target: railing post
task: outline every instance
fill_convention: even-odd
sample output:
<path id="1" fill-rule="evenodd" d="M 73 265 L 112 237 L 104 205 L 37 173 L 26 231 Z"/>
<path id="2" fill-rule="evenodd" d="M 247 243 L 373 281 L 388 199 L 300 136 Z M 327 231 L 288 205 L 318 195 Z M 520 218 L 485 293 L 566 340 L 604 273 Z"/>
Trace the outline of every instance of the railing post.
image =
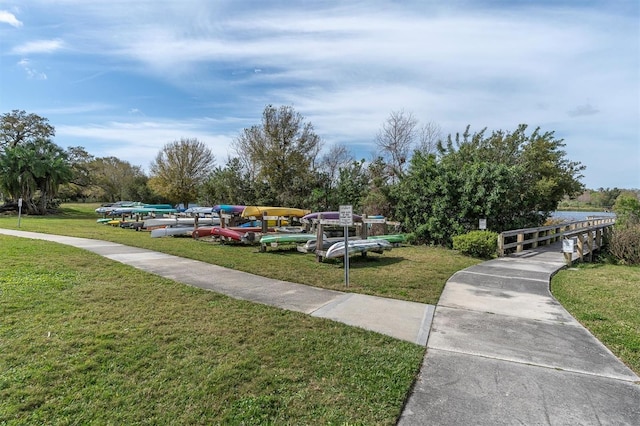
<path id="1" fill-rule="evenodd" d="M 516 248 L 516 252 L 520 252 L 524 250 L 523 249 L 524 235 L 526 234 L 522 233 L 518 233 L 520 234 L 517 234 L 517 242 L 518 244 Z"/>
<path id="2" fill-rule="evenodd" d="M 500 233 L 498 236 L 498 253 L 500 257 L 503 257 L 505 255 L 504 248 L 504 237 L 503 233 Z"/>
<path id="3" fill-rule="evenodd" d="M 583 234 L 578 234 L 577 237 L 577 250 L 578 256 L 581 262 L 584 260 L 584 238 Z"/>
<path id="4" fill-rule="evenodd" d="M 603 228 L 598 228 L 596 231 L 596 239 L 595 244 L 598 250 L 599 250 L 602 248 L 603 242 Z"/>
<path id="5" fill-rule="evenodd" d="M 588 257 L 588 261 L 591 262 L 593 261 L 594 239 L 594 235 L 592 230 L 589 230 L 587 234 L 587 242 L 589 249 Z"/>

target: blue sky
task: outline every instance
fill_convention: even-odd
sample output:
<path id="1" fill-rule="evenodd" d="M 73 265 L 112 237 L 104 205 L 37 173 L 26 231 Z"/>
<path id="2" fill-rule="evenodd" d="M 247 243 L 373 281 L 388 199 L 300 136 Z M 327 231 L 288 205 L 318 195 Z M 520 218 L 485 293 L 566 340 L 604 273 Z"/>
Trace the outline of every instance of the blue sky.
<path id="1" fill-rule="evenodd" d="M 336 143 L 347 145 L 356 157 L 369 159 L 375 150 L 374 138 L 392 111 L 408 111 L 423 124 L 438 124 L 445 134 L 473 130 L 514 130 L 520 122 L 554 133 L 566 143 L 567 158 L 587 165 L 583 182 L 590 188 L 609 187 L 640 188 L 640 12 L 637 0 L 579 1 L 431 1 L 368 1 L 114 0 L 0 0 L 0 113 L 20 109 L 46 117 L 56 129 L 55 143 L 63 147 L 83 145 L 93 156 L 115 156 L 145 169 L 165 144 L 181 138 L 198 138 L 209 146 L 222 166 L 233 152 L 231 142 L 243 129 L 259 123 L 266 104 L 291 106 L 313 124 L 327 148 Z"/>

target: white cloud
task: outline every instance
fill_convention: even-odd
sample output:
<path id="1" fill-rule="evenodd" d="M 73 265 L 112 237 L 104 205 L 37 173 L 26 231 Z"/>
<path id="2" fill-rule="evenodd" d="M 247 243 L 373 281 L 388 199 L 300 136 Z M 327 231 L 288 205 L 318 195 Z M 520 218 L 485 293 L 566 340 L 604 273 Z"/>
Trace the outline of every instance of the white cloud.
<path id="1" fill-rule="evenodd" d="M 54 39 L 50 40 L 40 40 L 27 42 L 21 45 L 14 47 L 12 50 L 13 53 L 23 55 L 45 53 L 52 53 L 63 48 L 64 48 L 64 42 L 60 39 Z"/>
<path id="2" fill-rule="evenodd" d="M 27 75 L 29 79 L 43 80 L 47 80 L 47 75 L 43 72 L 37 70 L 31 67 L 29 59 L 22 59 L 16 64 L 24 70 Z"/>
<path id="3" fill-rule="evenodd" d="M 109 122 L 105 124 L 73 125 L 66 125 L 56 126 L 57 140 L 67 140 L 67 145 L 73 145 L 72 140 L 81 141 L 80 146 L 89 143 L 93 146 L 89 151 L 96 157 L 114 156 L 146 169 L 150 163 L 165 144 L 184 138 L 196 138 L 207 145 L 216 157 L 219 163 L 224 163 L 229 152 L 229 146 L 234 136 L 221 134 L 216 135 L 207 128 L 207 120 L 172 121 L 168 120 L 125 122 Z"/>
<path id="4" fill-rule="evenodd" d="M 15 15 L 9 12 L 4 10 L 0 10 L 0 23 L 5 23 L 17 28 L 22 27 L 23 23 L 16 18 Z"/>
<path id="5" fill-rule="evenodd" d="M 639 105 L 638 101 L 640 54 L 637 10 L 623 0 L 578 6 L 574 1 L 545 2 L 537 7 L 535 2 L 403 2 L 387 1 L 282 3 L 192 0 L 136 2 L 134 14 L 129 1 L 94 2 L 61 0 L 65 7 L 52 10 L 55 31 L 29 36 L 43 41 L 20 43 L 12 52 L 24 54 L 54 52 L 69 45 L 90 76 L 73 81 L 89 95 L 78 104 L 95 104 L 94 96 L 109 96 L 101 92 L 98 84 L 113 83 L 120 100 L 107 99 L 122 116 L 105 118 L 80 117 L 86 122 L 107 123 L 103 125 L 87 125 L 87 140 L 107 141 L 112 146 L 133 145 L 123 153 L 134 150 L 154 155 L 162 144 L 181 137 L 209 138 L 219 151 L 225 147 L 212 141 L 228 141 L 244 127 L 258 123 L 265 103 L 292 105 L 306 117 L 328 142 L 353 143 L 365 150 L 392 109 L 410 111 L 423 123 L 432 121 L 441 125 L 445 133 L 461 131 L 470 123 L 473 132 L 482 128 L 512 130 L 519 122 L 556 131 L 567 143 L 567 151 L 588 165 L 588 181 L 611 176 L 591 174 L 592 164 L 617 164 L 616 160 L 593 154 L 595 145 L 615 143 L 637 151 Z M 131 76 L 155 95 L 167 87 L 172 93 L 155 104 L 129 98 L 126 84 Z M 191 117 L 220 114 L 227 122 L 224 126 L 204 125 Z M 133 130 L 124 123 L 134 118 L 145 119 L 159 127 L 139 123 Z M 194 103 L 170 97 L 198 97 Z M 138 112 L 172 119 L 140 117 Z M 47 11 L 48 1 L 33 0 Z M 82 123 L 68 127 L 81 134 Z"/>

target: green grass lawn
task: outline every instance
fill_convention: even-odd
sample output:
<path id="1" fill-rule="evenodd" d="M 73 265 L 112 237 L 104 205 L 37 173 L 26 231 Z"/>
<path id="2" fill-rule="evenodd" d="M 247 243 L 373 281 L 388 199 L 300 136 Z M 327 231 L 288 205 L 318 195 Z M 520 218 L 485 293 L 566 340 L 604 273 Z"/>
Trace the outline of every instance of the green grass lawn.
<path id="1" fill-rule="evenodd" d="M 561 271 L 553 277 L 551 285 L 552 293 L 568 311 L 635 372 L 640 375 L 640 267 L 634 267 L 604 264 L 583 264 L 578 267 Z"/>
<path id="2" fill-rule="evenodd" d="M 424 356 L 423 347 L 327 320 L 237 300 L 170 281 L 75 248 L 49 242 L 0 236 L 0 424 L 364 424 L 394 424 Z"/>
<path id="3" fill-rule="evenodd" d="M 237 300 L 170 281 L 76 248 L 48 242 L 0 236 L 0 425 L 37 424 L 395 424 L 425 354 L 422 347 L 327 320 Z M 151 239 L 148 233 L 96 224 L 95 205 L 67 205 L 59 216 L 21 218 L 21 230 L 100 239 L 170 253 L 283 280 L 344 291 L 342 263 L 338 262 L 316 263 L 314 257 L 281 248 L 261 254 L 257 247 L 224 245 L 184 238 Z M 562 304 L 634 370 L 640 373 L 640 268 L 597 265 L 559 272 L 553 279 L 552 290 Z M 436 304 L 446 280 L 455 272 L 479 261 L 446 250 L 424 246 L 395 248 L 386 254 L 352 259 L 349 291 Z M 17 216 L 0 216 L 0 227 L 17 229 Z"/>
<path id="4" fill-rule="evenodd" d="M 149 232 L 140 232 L 96 223 L 97 216 L 94 210 L 97 205 L 74 204 L 65 206 L 60 215 L 43 217 L 32 216 L 22 217 L 20 230 L 99 239 L 157 251 L 211 263 L 272 278 L 331 289 L 344 290 L 344 271 L 342 262 L 335 260 L 322 263 L 316 262 L 314 255 L 298 253 L 293 246 L 283 246 L 277 249 L 269 248 L 266 253 L 260 253 L 258 246 L 212 244 L 210 239 L 195 240 L 191 238 L 150 238 Z M 457 271 L 479 262 L 478 260 L 436 247 L 416 246 L 406 246 L 387 251 L 383 255 L 371 254 L 367 257 L 355 256 L 350 260 L 350 292 L 367 294 L 432 304 L 436 303 L 448 278 Z M 0 217 L 0 227 L 17 229 L 17 216 Z"/>
<path id="5" fill-rule="evenodd" d="M 232 299 L 172 282 L 78 249 L 47 242 L 0 236 L 0 424 L 68 423 L 164 424 L 395 424 L 425 354 L 423 347 L 322 319 Z M 278 248 L 261 254 L 257 247 L 224 245 L 184 238 L 151 239 L 148 233 L 96 224 L 95 205 L 67 205 L 59 216 L 22 217 L 20 230 L 102 239 L 178 255 L 275 278 L 344 291 L 343 270 L 341 262 L 316 263 L 314 256 Z M 381 255 L 352 259 L 349 291 L 435 303 L 447 279 L 456 271 L 479 261 L 445 250 L 426 247 L 401 247 Z M 18 229 L 16 216 L 0 217 L 0 227 Z"/>

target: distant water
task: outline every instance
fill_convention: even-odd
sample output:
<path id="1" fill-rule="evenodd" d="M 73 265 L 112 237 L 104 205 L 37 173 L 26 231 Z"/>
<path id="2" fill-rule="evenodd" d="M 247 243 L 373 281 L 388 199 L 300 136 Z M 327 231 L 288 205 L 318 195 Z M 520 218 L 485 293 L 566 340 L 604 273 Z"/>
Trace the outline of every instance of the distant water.
<path id="1" fill-rule="evenodd" d="M 589 217 L 615 217 L 615 213 L 611 212 L 591 211 L 556 211 L 551 214 L 552 218 L 556 219 L 560 219 L 564 221 L 580 221 L 585 220 Z"/>

